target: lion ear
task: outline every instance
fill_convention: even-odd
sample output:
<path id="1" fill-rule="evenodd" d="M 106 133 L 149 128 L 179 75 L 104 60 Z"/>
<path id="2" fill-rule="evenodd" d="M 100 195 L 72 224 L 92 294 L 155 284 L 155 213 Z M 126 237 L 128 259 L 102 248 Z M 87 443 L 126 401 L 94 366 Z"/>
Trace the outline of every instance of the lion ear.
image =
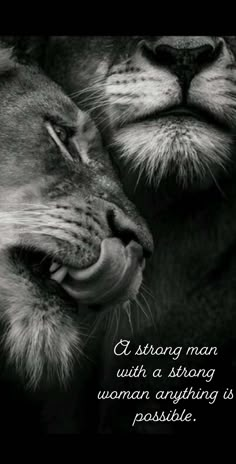
<path id="1" fill-rule="evenodd" d="M 40 65 L 43 60 L 49 38 L 46 36 L 1 36 L 1 40 L 8 46 L 13 47 L 14 55 L 18 61 L 29 64 L 30 63 L 34 63 Z"/>
<path id="2" fill-rule="evenodd" d="M 15 60 L 13 56 L 13 48 L 11 47 L 7 47 L 5 44 L 4 46 L 0 45 L 0 75 L 5 74 L 5 73 L 11 71 L 14 67 L 15 69 L 16 64 Z"/>

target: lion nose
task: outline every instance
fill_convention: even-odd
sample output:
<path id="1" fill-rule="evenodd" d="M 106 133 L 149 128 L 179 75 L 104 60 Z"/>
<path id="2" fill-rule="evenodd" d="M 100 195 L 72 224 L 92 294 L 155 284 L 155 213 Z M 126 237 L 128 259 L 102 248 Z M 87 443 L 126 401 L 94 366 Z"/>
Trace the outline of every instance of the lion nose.
<path id="1" fill-rule="evenodd" d="M 114 237 L 118 238 L 126 245 L 133 241 L 141 245 L 143 249 L 143 253 L 145 258 L 149 258 L 153 252 L 153 240 L 150 232 L 146 223 L 132 207 L 127 212 L 118 206 L 103 199 L 96 198 L 96 209 L 105 213 L 105 220 L 108 225 L 109 229 Z"/>
<path id="2" fill-rule="evenodd" d="M 123 214 L 120 211 L 113 209 L 107 211 L 107 221 L 110 229 L 115 237 L 119 238 L 125 246 L 133 241 L 139 243 L 143 249 L 143 253 L 145 257 L 150 257 L 151 251 L 144 241 L 138 232 L 137 227 L 127 216 Z"/>
<path id="3" fill-rule="evenodd" d="M 147 227 L 144 223 L 139 220 L 135 221 L 130 217 L 126 215 L 123 211 L 118 208 L 107 209 L 107 221 L 110 229 L 115 237 L 119 238 L 122 241 L 124 245 L 128 245 L 132 241 L 139 243 L 143 249 L 143 254 L 145 258 L 149 258 L 153 251 L 153 243 L 151 235 Z"/>
<path id="4" fill-rule="evenodd" d="M 177 37 L 172 37 L 166 36 L 153 41 L 149 40 L 143 41 L 142 46 L 143 52 L 147 58 L 155 64 L 167 68 L 178 77 L 181 86 L 188 88 L 193 77 L 210 64 L 214 62 L 218 57 L 222 48 L 221 43 L 217 43 L 210 37 L 193 37 L 189 38 Z"/>

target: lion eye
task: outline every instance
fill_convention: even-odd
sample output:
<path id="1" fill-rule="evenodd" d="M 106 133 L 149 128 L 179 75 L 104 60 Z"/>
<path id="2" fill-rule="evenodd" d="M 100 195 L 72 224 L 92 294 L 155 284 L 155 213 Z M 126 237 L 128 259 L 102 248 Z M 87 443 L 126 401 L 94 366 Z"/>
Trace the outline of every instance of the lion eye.
<path id="1" fill-rule="evenodd" d="M 50 137 L 54 142 L 60 151 L 63 157 L 67 160 L 71 162 L 75 162 L 77 160 L 87 165 L 91 163 L 87 153 L 87 149 L 83 145 L 78 139 L 76 135 L 75 129 L 71 128 L 67 129 L 59 125 L 53 123 L 49 121 L 45 121 L 45 125 L 48 133 Z"/>
<path id="2" fill-rule="evenodd" d="M 46 128 L 50 136 L 53 140 L 59 149 L 64 158 L 65 158 L 70 161 L 73 161 L 73 158 L 70 153 L 67 145 L 69 144 L 70 137 L 67 131 L 62 127 L 55 124 L 51 124 L 50 122 L 46 122 Z"/>
<path id="3" fill-rule="evenodd" d="M 69 137 L 68 138 L 68 134 L 65 129 L 59 126 L 55 125 L 53 125 L 54 130 L 58 137 L 60 139 L 62 143 L 66 143 L 67 142 Z"/>

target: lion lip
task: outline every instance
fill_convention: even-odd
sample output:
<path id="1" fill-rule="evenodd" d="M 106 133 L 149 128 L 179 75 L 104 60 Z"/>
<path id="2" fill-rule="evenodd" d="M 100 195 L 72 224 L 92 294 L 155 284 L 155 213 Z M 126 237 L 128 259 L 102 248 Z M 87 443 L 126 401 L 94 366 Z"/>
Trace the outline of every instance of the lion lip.
<path id="1" fill-rule="evenodd" d="M 152 113 L 138 116 L 131 120 L 133 121 L 129 121 L 129 124 L 148 122 L 151 121 L 170 117 L 190 118 L 212 125 L 222 128 L 226 129 L 226 123 L 218 116 L 214 112 L 204 108 L 201 104 L 187 104 L 185 105 L 178 105 L 170 106 L 166 109 L 153 111 Z"/>
<path id="2" fill-rule="evenodd" d="M 107 238 L 102 241 L 100 257 L 97 262 L 88 268 L 81 270 L 64 266 L 62 266 L 58 269 L 54 266 L 55 272 L 51 274 L 51 278 L 59 283 L 69 296 L 81 303 L 91 305 L 105 305 L 111 302 L 118 302 L 127 298 L 131 295 L 136 296 L 140 282 L 140 276 L 145 265 L 145 260 L 143 256 L 143 248 L 133 240 L 126 247 L 118 238 Z"/>
<path id="3" fill-rule="evenodd" d="M 159 112 L 159 117 L 169 117 L 173 116 L 187 118 L 191 118 L 202 121 L 206 123 L 218 123 L 213 116 L 209 111 L 204 110 L 200 107 L 195 106 L 191 105 L 185 105 L 187 106 L 178 105 L 180 106 L 175 106 Z"/>

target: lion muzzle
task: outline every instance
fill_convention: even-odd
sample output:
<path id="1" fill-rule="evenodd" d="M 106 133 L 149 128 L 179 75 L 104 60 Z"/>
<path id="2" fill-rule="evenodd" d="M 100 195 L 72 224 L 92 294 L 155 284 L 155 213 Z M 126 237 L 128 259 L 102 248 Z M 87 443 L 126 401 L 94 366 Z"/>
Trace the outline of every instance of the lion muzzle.
<path id="1" fill-rule="evenodd" d="M 63 266 L 59 267 L 55 272 L 51 274 L 51 278 L 57 281 L 72 298 L 84 304 L 93 305 L 108 305 L 114 301 L 121 302 L 125 300 L 127 294 L 134 296 L 137 292 L 141 283 L 143 270 L 145 265 L 142 246 L 132 240 L 126 247 L 118 238 L 108 238 L 103 240 L 101 247 L 101 252 L 98 261 L 87 269 L 80 270 Z"/>

